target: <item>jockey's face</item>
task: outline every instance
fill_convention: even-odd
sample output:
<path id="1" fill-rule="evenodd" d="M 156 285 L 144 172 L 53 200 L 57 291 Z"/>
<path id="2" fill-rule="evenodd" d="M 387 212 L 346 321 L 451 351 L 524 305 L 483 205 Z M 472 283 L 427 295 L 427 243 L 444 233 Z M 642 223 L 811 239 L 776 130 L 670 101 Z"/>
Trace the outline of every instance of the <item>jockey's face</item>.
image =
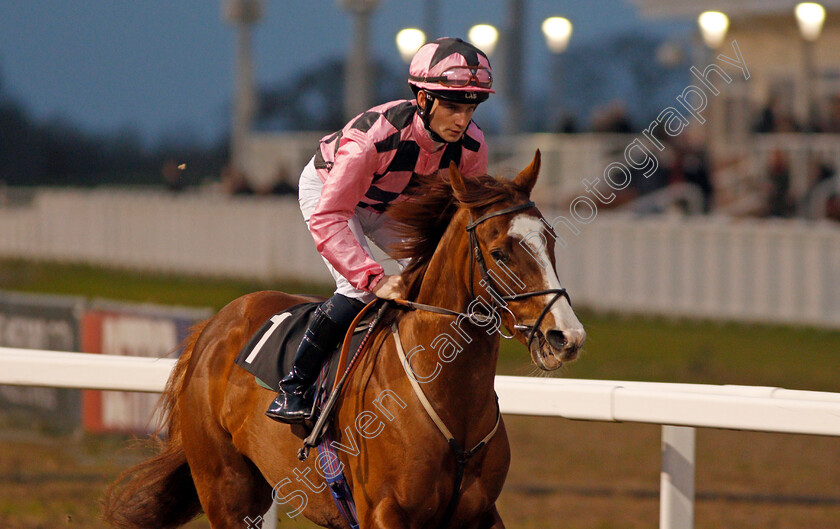
<path id="1" fill-rule="evenodd" d="M 466 104 L 447 101 L 436 98 L 432 107 L 429 112 L 429 128 L 447 142 L 455 142 L 461 139 L 470 123 L 477 104 Z M 426 108 L 426 94 L 423 90 L 418 93 L 418 103 L 421 108 Z"/>

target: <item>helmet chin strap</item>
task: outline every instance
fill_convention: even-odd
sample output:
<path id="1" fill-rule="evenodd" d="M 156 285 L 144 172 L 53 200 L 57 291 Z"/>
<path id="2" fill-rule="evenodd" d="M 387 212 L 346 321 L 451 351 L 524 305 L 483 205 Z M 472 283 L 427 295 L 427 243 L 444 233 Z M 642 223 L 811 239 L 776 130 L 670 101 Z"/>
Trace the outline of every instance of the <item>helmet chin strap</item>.
<path id="1" fill-rule="evenodd" d="M 427 132 L 432 140 L 437 143 L 450 143 L 435 132 L 432 129 L 430 125 L 431 117 L 431 110 L 436 99 L 435 97 L 427 91 L 424 91 L 425 94 L 426 104 L 425 108 L 420 108 L 419 112 Z"/>

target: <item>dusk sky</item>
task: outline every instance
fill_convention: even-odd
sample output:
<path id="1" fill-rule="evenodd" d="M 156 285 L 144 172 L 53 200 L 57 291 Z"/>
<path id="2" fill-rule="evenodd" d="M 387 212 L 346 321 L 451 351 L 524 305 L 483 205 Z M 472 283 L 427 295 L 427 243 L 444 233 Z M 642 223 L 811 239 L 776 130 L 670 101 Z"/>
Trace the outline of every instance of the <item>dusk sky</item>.
<path id="1" fill-rule="evenodd" d="M 217 138 L 228 126 L 227 103 L 233 87 L 234 31 L 220 17 L 220 0 L 27 0 L 0 2 L 0 74 L 3 90 L 37 119 L 60 117 L 88 131 L 111 132 L 127 126 L 137 129 L 146 141 L 156 141 L 162 134 L 192 136 L 203 141 Z M 256 28 L 254 42 L 257 82 L 264 83 L 288 79 L 312 64 L 346 54 L 351 33 L 350 18 L 334 0 L 287 1 L 266 0 L 265 16 Z M 544 83 L 549 57 L 539 27 L 541 20 L 554 14 L 568 17 L 575 24 L 571 47 L 632 30 L 657 32 L 688 31 L 690 23 L 668 24 L 645 19 L 629 0 L 552 1 L 534 0 L 527 1 L 526 83 Z M 423 25 L 423 1 L 382 0 L 372 19 L 372 53 L 399 67 L 401 63 L 393 39 L 399 28 Z M 466 36 L 467 28 L 478 22 L 504 26 L 506 3 L 502 0 L 438 0 L 440 36 Z"/>

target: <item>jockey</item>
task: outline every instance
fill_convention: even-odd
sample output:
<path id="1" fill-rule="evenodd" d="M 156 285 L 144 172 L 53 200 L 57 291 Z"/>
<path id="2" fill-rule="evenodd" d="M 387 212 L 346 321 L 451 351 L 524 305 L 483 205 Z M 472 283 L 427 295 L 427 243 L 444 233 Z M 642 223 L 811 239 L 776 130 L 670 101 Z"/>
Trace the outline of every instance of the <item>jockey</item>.
<path id="1" fill-rule="evenodd" d="M 341 340 L 350 324 L 366 303 L 376 298 L 395 299 L 401 296 L 402 284 L 400 275 L 386 275 L 382 266 L 373 259 L 365 235 L 385 251 L 398 239 L 385 212 L 391 203 L 407 199 L 413 174 L 433 174 L 455 162 L 465 176 L 485 174 L 487 167 L 487 149 L 482 131 L 471 120 L 476 107 L 493 93 L 491 67 L 485 54 L 471 44 L 455 38 L 442 38 L 421 47 L 410 62 L 408 82 L 415 96 L 414 100 L 398 100 L 375 107 L 357 116 L 341 130 L 322 138 L 314 156 L 302 172 L 299 184 L 299 202 L 303 216 L 319 251 L 336 282 L 335 295 L 315 309 L 295 357 L 292 369 L 279 384 L 279 393 L 265 414 L 276 420 L 291 423 L 304 421 L 312 409 L 312 401 L 308 391 L 326 358 Z"/>

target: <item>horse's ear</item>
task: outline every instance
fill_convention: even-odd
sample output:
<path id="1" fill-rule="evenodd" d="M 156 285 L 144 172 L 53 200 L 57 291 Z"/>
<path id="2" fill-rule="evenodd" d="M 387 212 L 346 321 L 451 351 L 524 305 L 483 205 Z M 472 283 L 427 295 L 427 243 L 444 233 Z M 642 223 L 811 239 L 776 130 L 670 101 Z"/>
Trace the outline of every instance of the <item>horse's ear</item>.
<path id="1" fill-rule="evenodd" d="M 465 196 L 467 192 L 467 187 L 463 176 L 454 162 L 450 162 L 449 171 L 450 182 L 456 198 Z"/>
<path id="2" fill-rule="evenodd" d="M 530 165 L 517 175 L 514 180 L 514 184 L 527 194 L 530 195 L 531 192 L 536 182 L 541 163 L 541 152 L 537 149 L 533 160 Z"/>

